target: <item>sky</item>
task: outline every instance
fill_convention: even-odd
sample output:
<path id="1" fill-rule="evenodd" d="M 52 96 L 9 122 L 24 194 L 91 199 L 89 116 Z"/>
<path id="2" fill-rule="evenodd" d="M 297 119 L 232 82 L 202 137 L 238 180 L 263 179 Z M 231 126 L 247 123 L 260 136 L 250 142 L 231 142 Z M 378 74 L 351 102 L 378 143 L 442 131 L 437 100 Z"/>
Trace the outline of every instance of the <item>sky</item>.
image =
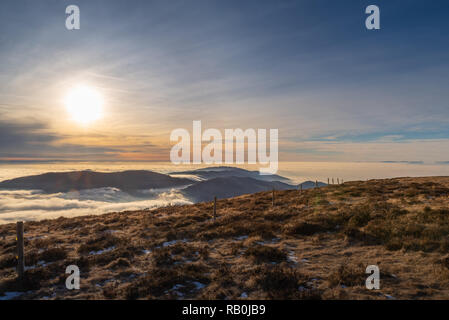
<path id="1" fill-rule="evenodd" d="M 275 128 L 279 130 L 279 161 L 412 161 L 437 162 L 449 161 L 449 4 L 445 1 L 356 0 L 338 1 L 309 0 L 283 1 L 221 0 L 157 1 L 1 0 L 0 8 L 0 160 L 73 160 L 168 161 L 171 147 L 170 132 L 178 127 L 192 131 L 192 120 L 202 120 L 203 129 L 214 128 L 223 131 L 228 128 Z M 104 100 L 102 117 L 88 125 L 77 124 L 67 111 L 64 99 L 73 88 L 83 84 L 99 93 Z M 372 3 L 380 7 L 380 30 L 367 30 L 365 8 Z M 67 30 L 65 8 L 73 4 L 80 6 L 80 30 Z"/>

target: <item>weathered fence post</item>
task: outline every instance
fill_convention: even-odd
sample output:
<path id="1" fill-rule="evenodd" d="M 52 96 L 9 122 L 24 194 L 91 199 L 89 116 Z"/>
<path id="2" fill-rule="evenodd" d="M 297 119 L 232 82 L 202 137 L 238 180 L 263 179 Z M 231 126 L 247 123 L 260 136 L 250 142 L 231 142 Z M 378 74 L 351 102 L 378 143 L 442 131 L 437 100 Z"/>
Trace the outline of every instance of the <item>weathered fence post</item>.
<path id="1" fill-rule="evenodd" d="M 327 184 L 329 185 L 330 180 L 331 179 L 327 178 Z"/>
<path id="2" fill-rule="evenodd" d="M 275 190 L 273 186 L 272 193 L 272 205 L 274 208 L 275 202 Z"/>
<path id="3" fill-rule="evenodd" d="M 315 188 L 319 187 L 318 186 L 318 181 L 316 179 L 315 184 Z"/>
<path id="4" fill-rule="evenodd" d="M 214 203 L 213 212 L 214 222 L 216 219 L 216 212 L 217 202 L 217 198 L 218 197 L 214 196 Z"/>
<path id="5" fill-rule="evenodd" d="M 334 178 L 332 178 L 332 184 L 334 184 Z"/>
<path id="6" fill-rule="evenodd" d="M 341 184 L 339 182 L 339 178 L 337 178 L 337 184 Z"/>
<path id="7" fill-rule="evenodd" d="M 18 262 L 17 269 L 18 276 L 20 280 L 23 279 L 24 271 L 25 267 L 24 258 L 24 225 L 23 221 L 18 221 L 17 224 L 17 258 Z"/>

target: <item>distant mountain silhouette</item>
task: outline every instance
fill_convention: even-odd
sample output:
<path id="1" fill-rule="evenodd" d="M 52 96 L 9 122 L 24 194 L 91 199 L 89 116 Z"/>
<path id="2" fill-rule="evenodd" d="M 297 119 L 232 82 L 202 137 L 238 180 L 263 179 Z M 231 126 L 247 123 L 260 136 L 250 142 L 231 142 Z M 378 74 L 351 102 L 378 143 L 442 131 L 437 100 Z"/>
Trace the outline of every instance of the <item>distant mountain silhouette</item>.
<path id="1" fill-rule="evenodd" d="M 0 182 L 0 189 L 29 190 L 41 190 L 47 193 L 65 192 L 108 187 L 117 188 L 127 193 L 144 197 L 148 195 L 138 193 L 140 190 L 185 187 L 179 191 L 193 202 L 212 200 L 214 196 L 221 198 L 228 198 L 245 194 L 271 190 L 273 187 L 277 190 L 297 189 L 301 186 L 284 183 L 291 180 L 277 175 L 259 176 L 259 172 L 230 167 L 212 167 L 197 170 L 178 172 L 169 175 L 143 170 L 135 170 L 107 173 L 90 171 L 54 172 L 17 178 Z M 303 189 L 315 188 L 315 181 L 307 181 L 302 183 Z M 198 181 L 182 177 L 177 178 L 176 175 L 188 175 L 198 177 L 203 180 Z M 318 182 L 319 187 L 325 186 L 325 183 Z"/>
<path id="2" fill-rule="evenodd" d="M 10 180 L 6 180 L 0 183 L 0 189 L 17 189 L 28 190 L 32 189 L 41 190 L 47 193 L 66 192 L 76 190 L 110 187 L 118 188 L 124 191 L 129 191 L 156 188 L 169 188 L 183 186 L 193 183 L 192 180 L 184 178 L 176 178 L 163 174 L 150 171 L 139 170 L 108 173 L 96 172 L 87 170 L 85 171 L 61 172 L 51 173 L 47 173 L 39 175 L 23 177 Z"/>
<path id="3" fill-rule="evenodd" d="M 181 190 L 184 195 L 195 202 L 208 201 L 212 201 L 215 195 L 218 198 L 228 198 L 251 193 L 272 190 L 273 186 L 277 190 L 281 190 L 296 189 L 296 186 L 277 181 L 264 181 L 252 178 L 244 177 L 220 177 L 198 182 L 186 188 Z"/>
<path id="4" fill-rule="evenodd" d="M 188 171 L 179 172 L 175 172 L 171 173 L 172 176 L 179 175 L 193 175 L 205 180 L 216 178 L 225 177 L 246 177 L 264 181 L 282 181 L 286 182 L 290 181 L 289 179 L 278 175 L 260 175 L 259 171 L 251 171 L 239 168 L 233 167 L 219 166 L 221 167 L 211 167 L 194 170 Z"/>

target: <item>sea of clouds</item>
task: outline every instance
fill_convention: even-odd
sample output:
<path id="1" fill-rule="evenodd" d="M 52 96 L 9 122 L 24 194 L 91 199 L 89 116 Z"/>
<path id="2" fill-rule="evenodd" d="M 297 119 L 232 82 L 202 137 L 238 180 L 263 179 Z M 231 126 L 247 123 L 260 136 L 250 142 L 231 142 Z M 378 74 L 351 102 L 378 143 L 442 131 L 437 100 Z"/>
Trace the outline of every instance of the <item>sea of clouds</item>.
<path id="1" fill-rule="evenodd" d="M 169 189 L 143 190 L 135 194 L 130 194 L 122 191 L 116 188 L 99 188 L 86 190 L 63 193 L 47 194 L 37 190 L 0 190 L 0 224 L 10 223 L 20 220 L 28 221 L 48 219 L 62 217 L 71 217 L 85 215 L 95 215 L 118 211 L 150 209 L 170 205 L 190 204 L 192 202 L 187 199 L 176 189 Z"/>

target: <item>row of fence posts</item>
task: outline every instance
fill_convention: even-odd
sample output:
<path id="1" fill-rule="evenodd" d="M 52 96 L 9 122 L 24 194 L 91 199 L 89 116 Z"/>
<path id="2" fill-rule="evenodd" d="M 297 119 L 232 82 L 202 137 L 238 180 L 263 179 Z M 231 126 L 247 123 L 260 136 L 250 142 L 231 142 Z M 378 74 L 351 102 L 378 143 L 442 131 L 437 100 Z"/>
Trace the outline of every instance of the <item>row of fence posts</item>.
<path id="1" fill-rule="evenodd" d="M 342 184 L 344 183 L 343 179 L 340 180 L 339 178 L 336 178 L 337 184 Z M 330 178 L 327 178 L 327 183 L 329 186 L 330 182 Z M 334 179 L 333 177 L 331 181 L 333 185 L 334 183 L 335 185 L 334 180 Z"/>
<path id="2" fill-rule="evenodd" d="M 215 195 L 214 199 L 213 212 L 213 216 L 214 222 L 216 219 L 217 199 L 217 198 Z M 272 205 L 274 208 L 275 204 L 275 189 L 273 186 L 272 193 Z M 343 179 L 339 180 L 341 179 L 337 178 L 337 184 L 343 183 Z M 304 190 L 303 189 L 303 187 L 301 183 L 299 186 L 300 191 Z M 318 188 L 318 180 L 316 180 L 315 183 L 315 187 Z M 327 178 L 328 184 L 329 186 L 330 182 L 330 178 Z M 334 178 L 332 178 L 332 184 L 334 184 Z"/>

